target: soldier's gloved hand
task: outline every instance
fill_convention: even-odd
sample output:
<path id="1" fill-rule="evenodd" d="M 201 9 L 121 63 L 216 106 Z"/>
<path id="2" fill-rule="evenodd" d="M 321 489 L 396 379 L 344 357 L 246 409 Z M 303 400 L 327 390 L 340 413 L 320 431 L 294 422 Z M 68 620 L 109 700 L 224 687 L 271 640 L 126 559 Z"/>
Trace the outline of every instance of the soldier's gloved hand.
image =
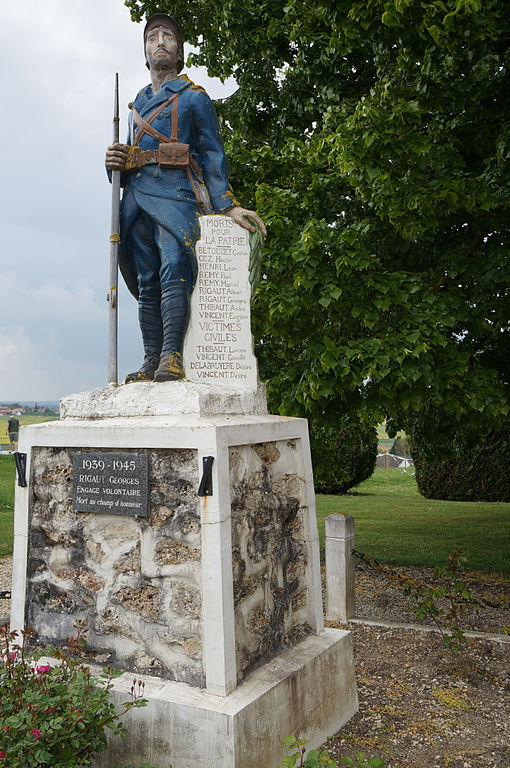
<path id="1" fill-rule="evenodd" d="M 128 145 L 127 145 L 116 142 L 106 149 L 105 165 L 109 170 L 120 171 L 124 170 L 128 156 Z"/>
<path id="2" fill-rule="evenodd" d="M 230 216 L 232 218 L 243 228 L 251 232 L 256 232 L 256 227 L 249 219 L 251 218 L 258 226 L 264 238 L 268 235 L 263 221 L 256 212 L 237 206 L 235 206 L 225 211 L 224 210 L 224 215 Z"/>

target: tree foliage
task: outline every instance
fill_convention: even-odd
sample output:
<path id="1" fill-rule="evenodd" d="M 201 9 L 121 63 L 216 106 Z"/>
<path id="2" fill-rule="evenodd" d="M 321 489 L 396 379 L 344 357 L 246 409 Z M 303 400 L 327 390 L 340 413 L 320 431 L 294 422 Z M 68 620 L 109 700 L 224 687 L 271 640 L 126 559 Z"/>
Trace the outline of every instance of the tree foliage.
<path id="1" fill-rule="evenodd" d="M 426 402 L 442 408 L 460 420 L 495 420 L 509 412 L 509 283 L 508 234 L 510 130 L 508 4 L 503 0 L 266 0 L 126 0 L 134 21 L 160 10 L 179 18 L 188 40 L 201 48 L 192 61 L 206 66 L 212 76 L 235 75 L 240 89 L 219 107 L 232 163 L 232 183 L 243 204 L 256 206 L 270 227 L 263 276 L 254 304 L 254 328 L 262 374 L 268 381 L 272 409 L 336 419 L 336 414 L 362 412 L 381 420 L 391 414 L 394 427 L 409 422 Z"/>

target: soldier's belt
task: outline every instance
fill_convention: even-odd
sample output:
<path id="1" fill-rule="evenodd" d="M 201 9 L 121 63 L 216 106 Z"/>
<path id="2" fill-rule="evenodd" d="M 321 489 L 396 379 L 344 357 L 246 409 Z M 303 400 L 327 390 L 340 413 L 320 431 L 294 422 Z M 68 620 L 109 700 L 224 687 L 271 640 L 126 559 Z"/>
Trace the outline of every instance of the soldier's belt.
<path id="1" fill-rule="evenodd" d="M 177 142 L 168 142 L 160 144 L 158 149 L 144 150 L 135 145 L 128 148 L 128 157 L 125 168 L 126 172 L 130 172 L 138 170 L 146 165 L 156 163 L 162 168 L 167 169 L 169 168 L 187 170 L 190 165 L 190 159 L 189 144 Z"/>

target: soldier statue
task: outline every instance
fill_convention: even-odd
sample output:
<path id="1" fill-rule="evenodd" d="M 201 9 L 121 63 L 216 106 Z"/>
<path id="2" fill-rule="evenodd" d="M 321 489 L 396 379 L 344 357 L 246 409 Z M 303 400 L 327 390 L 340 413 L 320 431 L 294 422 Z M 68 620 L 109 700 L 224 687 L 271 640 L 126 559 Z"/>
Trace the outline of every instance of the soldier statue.
<path id="1" fill-rule="evenodd" d="M 254 232 L 258 226 L 264 237 L 266 233 L 263 221 L 255 212 L 242 208 L 235 199 L 228 180 L 227 162 L 213 104 L 206 92 L 181 73 L 184 62 L 182 31 L 176 21 L 166 14 L 158 13 L 148 19 L 144 31 L 145 64 L 150 71 L 151 83 L 141 90 L 130 107 L 128 144 L 114 143 L 106 151 L 106 165 L 109 170 L 120 171 L 123 190 L 120 221 L 120 268 L 129 289 L 138 300 L 139 320 L 144 348 L 144 360 L 140 370 L 126 376 L 126 383 L 148 381 L 162 382 L 183 379 L 185 375 L 182 358 L 184 339 L 189 321 L 190 299 L 197 276 L 195 244 L 199 236 L 199 215 L 207 213 L 220 213 L 230 217 L 248 231 Z"/>

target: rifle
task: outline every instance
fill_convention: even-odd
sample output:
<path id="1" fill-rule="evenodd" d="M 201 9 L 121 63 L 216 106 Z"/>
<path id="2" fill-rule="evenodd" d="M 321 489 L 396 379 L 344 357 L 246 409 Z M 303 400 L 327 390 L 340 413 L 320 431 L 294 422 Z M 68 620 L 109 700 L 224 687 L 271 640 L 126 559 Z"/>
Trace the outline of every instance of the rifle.
<path id="1" fill-rule="evenodd" d="M 117 385 L 118 381 L 118 253 L 120 241 L 120 171 L 113 170 L 112 175 L 112 194 L 110 248 L 110 289 L 107 295 L 107 300 L 109 304 L 109 329 L 108 352 L 108 382 Z M 119 103 L 118 72 L 115 76 L 113 131 L 113 142 L 119 142 Z"/>

